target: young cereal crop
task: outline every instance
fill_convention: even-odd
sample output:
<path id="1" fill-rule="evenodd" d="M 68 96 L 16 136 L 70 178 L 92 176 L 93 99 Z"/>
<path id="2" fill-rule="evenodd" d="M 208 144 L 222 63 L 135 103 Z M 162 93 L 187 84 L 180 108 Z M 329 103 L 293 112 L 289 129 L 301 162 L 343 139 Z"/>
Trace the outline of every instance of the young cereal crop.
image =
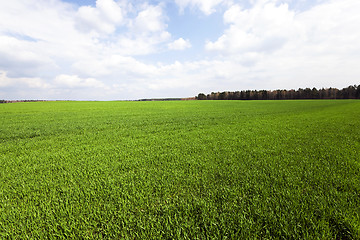
<path id="1" fill-rule="evenodd" d="M 360 100 L 304 100 L 300 101 L 184 101 L 162 102 L 48 102 L 0 104 L 0 239 L 72 239 L 352 239 L 360 239 Z"/>

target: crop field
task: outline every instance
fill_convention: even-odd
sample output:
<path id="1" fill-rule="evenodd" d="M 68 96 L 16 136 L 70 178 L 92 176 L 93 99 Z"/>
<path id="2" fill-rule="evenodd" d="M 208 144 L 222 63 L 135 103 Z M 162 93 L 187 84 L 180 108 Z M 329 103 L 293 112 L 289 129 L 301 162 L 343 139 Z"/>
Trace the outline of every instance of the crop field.
<path id="1" fill-rule="evenodd" d="M 360 100 L 298 100 L 294 101 L 179 101 L 157 102 L 48 102 L 0 104 L 0 239 L 6 239 L 194 239 L 360 239 Z"/>

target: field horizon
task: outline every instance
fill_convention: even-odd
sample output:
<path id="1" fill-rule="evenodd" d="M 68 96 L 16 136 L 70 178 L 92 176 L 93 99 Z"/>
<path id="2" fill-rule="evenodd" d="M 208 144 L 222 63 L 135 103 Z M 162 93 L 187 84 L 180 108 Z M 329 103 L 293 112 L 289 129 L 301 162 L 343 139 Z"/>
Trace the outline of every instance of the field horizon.
<path id="1" fill-rule="evenodd" d="M 184 239 L 360 239 L 360 104 L 360 100 L 285 100 L 225 101 L 204 100 L 202 101 L 52 101 L 9 104 L 0 104 L 0 237 L 5 239 L 20 238 L 66 238 Z"/>

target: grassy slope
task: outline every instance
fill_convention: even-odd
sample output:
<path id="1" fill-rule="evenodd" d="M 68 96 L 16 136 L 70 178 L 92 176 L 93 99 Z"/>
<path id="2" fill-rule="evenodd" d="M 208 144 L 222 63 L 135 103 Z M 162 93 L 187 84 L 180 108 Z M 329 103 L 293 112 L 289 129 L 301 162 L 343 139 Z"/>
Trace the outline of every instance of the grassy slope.
<path id="1" fill-rule="evenodd" d="M 199 101 L 177 102 L 54 102 L 1 104 L 0 110 L 0 237 L 24 236 L 33 237 L 81 237 L 177 238 L 262 238 L 307 239 L 311 238 L 336 239 L 360 239 L 360 101 L 352 100 L 338 101 Z"/>

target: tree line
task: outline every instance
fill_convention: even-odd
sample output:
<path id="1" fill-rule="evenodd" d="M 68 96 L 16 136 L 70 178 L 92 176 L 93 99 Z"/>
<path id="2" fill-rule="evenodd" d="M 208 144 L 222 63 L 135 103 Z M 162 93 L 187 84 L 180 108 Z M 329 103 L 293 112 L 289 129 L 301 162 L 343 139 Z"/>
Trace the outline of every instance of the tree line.
<path id="1" fill-rule="evenodd" d="M 0 100 L 0 103 L 9 103 L 24 102 L 39 102 L 50 101 L 48 100 Z"/>
<path id="2" fill-rule="evenodd" d="M 319 89 L 313 88 L 309 88 L 294 90 L 251 90 L 235 91 L 213 92 L 210 94 L 199 93 L 196 99 L 199 100 L 280 100 L 303 99 L 360 99 L 360 85 L 352 85 L 344 89 L 330 88 L 323 88 Z"/>

